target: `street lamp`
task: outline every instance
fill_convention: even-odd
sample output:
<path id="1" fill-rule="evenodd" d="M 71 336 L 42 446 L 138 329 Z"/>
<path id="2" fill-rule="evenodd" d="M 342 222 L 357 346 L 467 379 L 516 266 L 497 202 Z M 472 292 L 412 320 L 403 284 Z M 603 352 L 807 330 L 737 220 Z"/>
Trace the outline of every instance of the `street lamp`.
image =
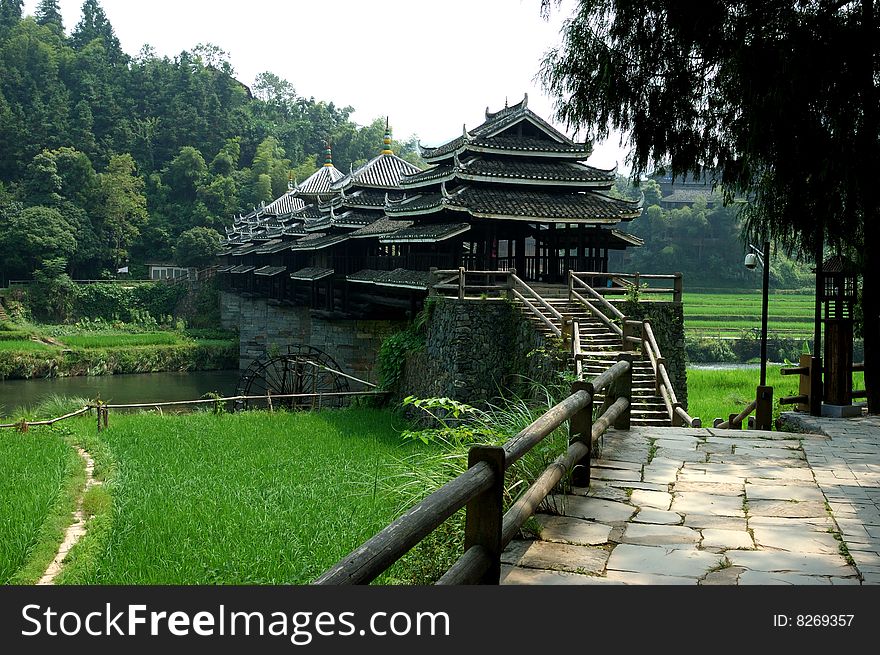
<path id="1" fill-rule="evenodd" d="M 763 277 L 762 292 L 762 317 L 760 367 L 760 382 L 756 396 L 756 429 L 770 429 L 772 409 L 772 388 L 766 386 L 767 338 L 768 313 L 769 271 L 770 245 L 769 241 L 765 241 L 763 245 L 763 252 L 753 245 L 749 244 L 750 251 L 745 255 L 744 266 L 753 271 L 759 264 L 762 268 Z"/>

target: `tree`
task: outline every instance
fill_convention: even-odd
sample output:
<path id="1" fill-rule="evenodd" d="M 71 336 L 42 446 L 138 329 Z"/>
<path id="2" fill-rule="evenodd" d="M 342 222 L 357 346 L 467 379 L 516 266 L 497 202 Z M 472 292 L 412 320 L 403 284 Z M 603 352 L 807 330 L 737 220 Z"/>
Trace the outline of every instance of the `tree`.
<path id="1" fill-rule="evenodd" d="M 85 0 L 81 8 L 82 16 L 80 21 L 74 29 L 71 35 L 71 43 L 77 49 L 82 49 L 94 40 L 99 39 L 104 47 L 111 62 L 115 63 L 125 58 L 120 43 L 103 9 L 97 0 Z"/>
<path id="2" fill-rule="evenodd" d="M 64 36 L 63 20 L 57 0 L 40 0 L 36 10 L 36 20 L 39 25 L 48 26 L 60 36 Z"/>
<path id="3" fill-rule="evenodd" d="M 220 251 L 222 240 L 220 233 L 209 227 L 195 227 L 185 231 L 180 235 L 174 248 L 174 259 L 179 266 L 203 268 L 212 262 Z"/>
<path id="4" fill-rule="evenodd" d="M 22 19 L 22 10 L 23 0 L 0 0 L 0 30 L 14 27 Z"/>
<path id="5" fill-rule="evenodd" d="M 0 248 L 4 253 L 5 267 L 17 273 L 29 275 L 46 260 L 57 258 L 67 259 L 76 251 L 77 243 L 74 229 L 56 208 L 36 206 L 14 211 L 0 212 Z"/>
<path id="6" fill-rule="evenodd" d="M 880 413 L 880 263 L 873 244 L 880 243 L 880 201 L 875 192 L 879 146 L 877 114 L 878 44 L 875 0 L 733 0 L 726 2 L 682 3 L 671 0 L 580 0 L 563 30 L 562 45 L 546 54 L 539 73 L 546 88 L 556 97 L 558 116 L 570 127 L 585 130 L 590 138 L 606 138 L 613 128 L 629 134 L 635 175 L 668 161 L 674 175 L 715 171 L 728 200 L 736 195 L 749 198 L 741 215 L 750 238 L 774 240 L 788 252 L 821 259 L 823 242 L 838 250 L 850 250 L 858 259 L 863 279 L 862 307 L 865 317 L 865 374 L 869 412 Z M 550 10 L 551 0 L 542 0 L 543 9 Z"/>
<path id="7" fill-rule="evenodd" d="M 101 209 L 105 233 L 109 242 L 114 268 L 118 268 L 128 255 L 127 248 L 139 234 L 139 228 L 147 222 L 148 217 L 145 198 L 143 194 L 144 182 L 136 173 L 134 161 L 130 154 L 112 156 L 105 173 L 100 174 L 100 184 L 103 202 Z"/>

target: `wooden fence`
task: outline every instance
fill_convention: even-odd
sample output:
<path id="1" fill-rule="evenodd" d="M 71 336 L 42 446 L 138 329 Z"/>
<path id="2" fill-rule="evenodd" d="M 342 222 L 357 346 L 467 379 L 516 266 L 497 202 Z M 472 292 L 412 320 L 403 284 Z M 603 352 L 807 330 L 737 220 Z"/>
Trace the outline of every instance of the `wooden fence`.
<path id="1" fill-rule="evenodd" d="M 572 481 L 580 485 L 588 485 L 591 451 L 607 428 L 629 429 L 632 376 L 631 356 L 624 354 L 619 361 L 591 381 L 574 382 L 569 396 L 501 446 L 477 446 L 470 449 L 466 471 L 428 496 L 320 576 L 313 584 L 322 585 L 367 584 L 374 580 L 411 549 L 462 508 L 466 511 L 464 553 L 438 581 L 438 585 L 483 584 L 498 584 L 500 577 L 500 559 L 502 551 L 546 497 L 566 475 L 572 474 Z M 505 512 L 503 508 L 504 472 L 566 421 L 569 421 L 569 446 Z M 594 420 L 593 397 L 603 390 L 606 398 L 598 415 Z"/>

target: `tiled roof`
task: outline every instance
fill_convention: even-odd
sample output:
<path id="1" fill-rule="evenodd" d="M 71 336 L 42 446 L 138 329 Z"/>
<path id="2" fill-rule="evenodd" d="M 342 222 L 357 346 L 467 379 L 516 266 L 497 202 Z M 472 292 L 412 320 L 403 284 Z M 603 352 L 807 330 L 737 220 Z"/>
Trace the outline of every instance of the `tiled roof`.
<path id="1" fill-rule="evenodd" d="M 265 266 L 254 270 L 254 275 L 265 276 L 274 276 L 284 272 L 287 270 L 285 266 Z"/>
<path id="2" fill-rule="evenodd" d="M 444 222 L 440 223 L 417 223 L 409 227 L 402 228 L 387 236 L 379 238 L 381 243 L 429 242 L 428 243 L 441 241 L 462 234 L 470 229 L 470 223 L 454 222 Z"/>
<path id="3" fill-rule="evenodd" d="M 329 235 L 322 233 L 313 233 L 294 242 L 290 245 L 290 250 L 297 251 L 319 250 L 336 244 L 346 240 L 349 236 L 346 234 L 337 234 Z"/>
<path id="4" fill-rule="evenodd" d="M 409 175 L 419 172 L 419 168 L 393 154 L 380 154 L 369 161 L 361 167 L 333 185 L 333 190 L 358 186 L 387 189 L 399 187 L 399 180 L 402 175 Z"/>
<path id="5" fill-rule="evenodd" d="M 227 272 L 237 274 L 242 274 L 250 272 L 255 270 L 256 266 L 243 265 L 239 265 L 241 266 L 236 266 L 232 268 Z"/>
<path id="6" fill-rule="evenodd" d="M 359 210 L 349 210 L 345 211 L 335 211 L 332 221 L 332 225 L 339 227 L 359 228 L 367 225 L 375 221 L 382 214 L 375 212 L 371 212 Z"/>
<path id="7" fill-rule="evenodd" d="M 298 223 L 284 227 L 282 231 L 282 235 L 293 236 L 299 236 L 307 234 L 303 224 L 299 221 Z"/>
<path id="8" fill-rule="evenodd" d="M 615 229 L 610 230 L 611 235 L 614 239 L 620 241 L 625 246 L 631 245 L 632 246 L 640 246 L 644 245 L 644 240 L 640 237 Z"/>
<path id="9" fill-rule="evenodd" d="M 289 275 L 291 279 L 303 281 L 315 281 L 329 276 L 334 273 L 334 269 L 330 268 L 306 267 L 294 272 Z"/>
<path id="10" fill-rule="evenodd" d="M 266 242 L 261 242 L 257 243 L 251 243 L 247 244 L 242 247 L 231 252 L 230 254 L 234 257 L 242 256 L 256 252 L 259 249 L 267 245 Z"/>
<path id="11" fill-rule="evenodd" d="M 705 187 L 701 188 L 680 188 L 676 189 L 670 194 L 660 198 L 660 203 L 670 203 L 675 204 L 694 203 L 700 198 L 704 198 L 710 202 L 714 200 L 711 196 L 713 195 L 711 187 Z"/>
<path id="12" fill-rule="evenodd" d="M 320 194 L 329 195 L 331 192 L 331 185 L 345 176 L 343 173 L 331 165 L 332 166 L 323 166 L 296 187 L 294 192 L 298 195 L 315 196 Z"/>
<path id="13" fill-rule="evenodd" d="M 295 212 L 294 217 L 297 218 L 302 219 L 319 218 L 323 216 L 323 214 L 316 205 L 312 204 L 307 206 L 303 209 Z"/>
<path id="14" fill-rule="evenodd" d="M 634 218 L 640 214 L 641 209 L 638 203 L 616 199 L 596 192 L 578 193 L 566 193 L 555 191 L 489 188 L 469 186 L 445 199 L 440 193 L 425 194 L 386 208 L 386 214 L 404 217 L 413 213 L 431 213 L 445 209 L 466 211 L 476 218 L 506 218 L 524 220 L 546 220 L 554 222 L 600 222 L 611 223 Z"/>
<path id="15" fill-rule="evenodd" d="M 281 240 L 278 240 L 274 242 L 269 242 L 269 244 L 263 246 L 254 252 L 258 254 L 271 254 L 275 253 L 280 252 L 287 249 L 290 245 L 289 241 L 286 242 Z"/>
<path id="16" fill-rule="evenodd" d="M 228 265 L 218 266 L 215 272 L 218 273 L 224 273 L 229 271 L 234 267 L 230 265 Z"/>
<path id="17" fill-rule="evenodd" d="M 391 234 L 398 230 L 409 227 L 413 224 L 412 221 L 398 220 L 393 220 L 383 216 L 368 225 L 350 232 L 348 236 L 351 238 L 358 238 L 379 237 Z"/>
<path id="18" fill-rule="evenodd" d="M 372 284 L 383 286 L 419 289 L 426 290 L 433 281 L 432 274 L 428 271 L 415 271 L 399 268 L 392 271 L 382 271 L 370 269 L 364 269 L 346 277 L 347 281 Z"/>
<path id="19" fill-rule="evenodd" d="M 517 183 L 522 181 L 542 184 L 563 183 L 588 185 L 610 188 L 615 179 L 614 171 L 603 170 L 574 161 L 539 160 L 520 158 L 489 159 L 478 156 L 456 168 L 447 163 L 440 164 L 418 174 L 402 178 L 401 183 L 404 189 L 414 186 L 422 186 L 429 183 L 452 179 L 456 177 L 465 180 L 473 179 L 507 181 Z"/>
<path id="20" fill-rule="evenodd" d="M 305 202 L 297 196 L 295 191 L 289 191 L 268 205 L 263 209 L 264 213 L 275 216 L 281 216 L 301 209 L 305 207 Z"/>
<path id="21" fill-rule="evenodd" d="M 369 208 L 373 207 L 378 208 L 383 208 L 385 204 L 385 198 L 386 194 L 385 190 L 363 189 L 352 193 L 347 193 L 342 201 L 346 207 L 350 207 Z M 392 193 L 388 194 L 392 199 L 402 197 L 400 193 Z"/>

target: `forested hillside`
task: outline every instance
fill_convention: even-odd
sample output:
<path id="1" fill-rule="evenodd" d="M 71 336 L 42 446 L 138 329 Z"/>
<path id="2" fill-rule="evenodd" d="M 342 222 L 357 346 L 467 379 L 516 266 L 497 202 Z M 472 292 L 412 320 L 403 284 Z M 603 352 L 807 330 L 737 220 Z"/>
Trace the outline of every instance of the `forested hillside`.
<path id="1" fill-rule="evenodd" d="M 41 0 L 34 16 L 22 16 L 22 0 L 0 0 L 0 282 L 29 275 L 51 261 L 56 272 L 61 264 L 73 278 L 96 278 L 113 274 L 118 267 L 157 260 L 173 261 L 180 235 L 196 227 L 203 238 L 209 229 L 221 231 L 233 215 L 282 195 L 290 178 L 305 179 L 322 161 L 326 141 L 332 142 L 334 164 L 343 171 L 379 153 L 385 126 L 383 116 L 363 127 L 349 120 L 354 108 L 298 96 L 292 83 L 266 71 L 249 87 L 237 80 L 225 52 L 217 45 L 199 44 L 173 58 L 161 57 L 147 47 L 131 58 L 123 50 L 98 0 L 84 0 L 80 23 L 66 30 L 56 0 Z M 394 142 L 395 152 L 405 158 L 416 158 L 415 136 L 404 143 Z"/>

